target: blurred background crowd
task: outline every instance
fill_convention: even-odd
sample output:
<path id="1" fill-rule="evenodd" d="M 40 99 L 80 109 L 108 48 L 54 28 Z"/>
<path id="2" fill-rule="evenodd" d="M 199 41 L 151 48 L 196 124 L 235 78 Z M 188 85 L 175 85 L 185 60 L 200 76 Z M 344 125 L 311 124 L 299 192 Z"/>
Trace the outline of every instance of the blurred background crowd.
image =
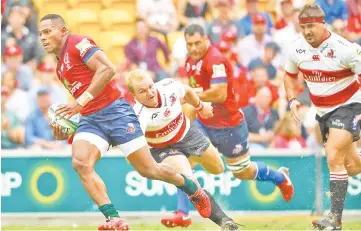
<path id="1" fill-rule="evenodd" d="M 55 141 L 47 120 L 47 109 L 53 103 L 65 103 L 73 99 L 58 80 L 55 72 L 56 58 L 44 52 L 38 38 L 37 25 L 39 18 L 49 13 L 56 13 L 62 15 L 72 33 L 90 36 L 106 53 L 116 67 L 116 74 L 113 79 L 130 103 L 135 103 L 124 84 L 124 78 L 127 71 L 137 68 L 148 70 L 156 81 L 166 78 L 175 78 L 188 85 L 184 64 L 187 54 L 183 31 L 188 24 L 195 23 L 203 26 L 212 45 L 216 47 L 231 60 L 234 70 L 233 82 L 239 106 L 243 109 L 250 133 L 249 137 L 251 149 L 288 148 L 295 150 L 307 148 L 322 149 L 322 143 L 318 125 L 315 119 L 315 111 L 310 102 L 307 86 L 303 83 L 303 77 L 299 74 L 299 98 L 302 103 L 301 111 L 302 127 L 294 126 L 287 108 L 287 102 L 283 85 L 284 66 L 290 43 L 301 34 L 297 15 L 304 4 L 314 2 L 320 5 L 326 14 L 326 21 L 330 30 L 356 43 L 361 43 L 361 0 L 175 0 L 6 0 L 2 0 L 1 41 L 2 60 L 1 77 L 1 149 L 33 148 L 48 149 L 61 149 L 68 145 L 64 142 Z M 184 105 L 185 113 L 191 118 L 195 118 L 193 108 Z"/>

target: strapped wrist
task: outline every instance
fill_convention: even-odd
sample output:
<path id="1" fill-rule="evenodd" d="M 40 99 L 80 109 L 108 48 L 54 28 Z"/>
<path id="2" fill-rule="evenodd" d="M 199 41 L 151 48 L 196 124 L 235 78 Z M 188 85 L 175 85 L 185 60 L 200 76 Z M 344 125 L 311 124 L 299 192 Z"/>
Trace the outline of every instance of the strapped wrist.
<path id="1" fill-rule="evenodd" d="M 293 105 L 297 104 L 300 104 L 300 102 L 297 98 L 293 98 L 289 101 L 288 106 L 290 109 Z"/>
<path id="2" fill-rule="evenodd" d="M 85 91 L 77 100 L 78 104 L 82 106 L 83 107 L 89 103 L 94 97 L 95 96 L 91 95 L 88 91 Z"/>

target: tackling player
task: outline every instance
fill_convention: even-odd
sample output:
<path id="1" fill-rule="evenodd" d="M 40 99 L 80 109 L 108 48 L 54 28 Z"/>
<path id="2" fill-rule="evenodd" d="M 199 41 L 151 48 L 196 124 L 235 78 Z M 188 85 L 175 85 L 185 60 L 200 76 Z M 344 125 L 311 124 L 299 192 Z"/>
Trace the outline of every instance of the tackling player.
<path id="1" fill-rule="evenodd" d="M 316 119 L 318 120 L 325 145 L 325 149 L 330 175 L 331 208 L 331 212 L 327 218 L 313 221 L 313 226 L 321 230 L 342 230 L 342 214 L 348 186 L 348 176 L 353 176 L 361 173 L 361 161 L 356 149 L 356 141 L 360 139 L 360 122 L 361 106 L 361 93 L 357 79 L 361 74 L 361 47 L 327 30 L 327 26 L 324 21 L 325 13 L 318 5 L 313 4 L 304 6 L 299 15 L 299 20 L 303 35 L 293 41 L 289 57 L 285 66 L 286 74 L 284 82 L 290 109 L 293 115 L 294 122 L 299 126 L 300 122 L 298 111 L 299 102 L 297 98 L 298 86 L 296 80 L 299 72 L 302 73 L 310 91 L 310 98 L 317 111 Z"/>
<path id="2" fill-rule="evenodd" d="M 211 142 L 225 158 L 228 167 L 233 173 L 234 177 L 243 180 L 248 180 L 269 181 L 277 185 L 280 190 L 285 201 L 290 201 L 293 196 L 294 188 L 288 176 L 288 168 L 281 167 L 278 171 L 271 168 L 262 162 L 251 162 L 250 157 L 248 143 L 248 132 L 246 123 L 235 99 L 233 84 L 233 72 L 231 64 L 215 47 L 211 46 L 203 28 L 195 23 L 187 27 L 184 33 L 189 56 L 186 62 L 186 69 L 191 85 L 198 93 L 199 98 L 204 102 L 211 102 L 213 107 L 214 116 L 209 118 L 203 118 L 198 114 L 195 124 Z M 169 220 L 178 219 L 176 215 L 168 217 Z"/>
<path id="3" fill-rule="evenodd" d="M 128 230 L 128 225 L 120 219 L 118 213 L 108 197 L 104 183 L 94 169 L 96 163 L 110 146 L 119 146 L 121 150 L 140 175 L 151 179 L 160 180 L 173 184 L 187 193 L 202 216 L 208 218 L 211 214 L 211 203 L 207 194 L 191 179 L 184 175 L 179 174 L 173 169 L 165 164 L 158 164 L 152 157 L 136 116 L 131 106 L 122 98 L 117 88 L 109 83 L 114 74 L 112 65 L 104 53 L 94 42 L 91 38 L 72 34 L 67 30 L 64 20 L 60 15 L 50 14 L 42 18 L 39 25 L 39 35 L 45 50 L 56 55 L 58 60 L 57 67 L 57 75 L 60 80 L 76 100 L 70 104 L 64 105 L 57 110 L 57 114 L 69 117 L 78 113 L 82 115 L 79 126 L 72 141 L 72 166 L 78 174 L 85 189 L 107 219 L 106 223 L 98 227 L 99 230 Z M 62 133 L 60 127 L 56 126 L 53 131 L 56 139 L 68 139 L 66 135 Z"/>
<path id="4" fill-rule="evenodd" d="M 135 104 L 134 109 L 139 119 L 142 128 L 144 132 L 153 157 L 159 163 L 165 163 L 173 167 L 176 171 L 185 175 L 192 176 L 192 169 L 187 157 L 192 158 L 208 171 L 214 174 L 218 174 L 222 173 L 224 169 L 222 160 L 217 151 L 202 134 L 198 129 L 191 125 L 189 119 L 187 119 L 182 111 L 182 100 L 196 108 L 202 118 L 208 118 L 213 116 L 213 109 L 210 103 L 206 103 L 202 102 L 192 88 L 181 83 L 171 79 L 167 79 L 154 83 L 152 79 L 145 71 L 140 70 L 136 70 L 129 73 L 127 83 L 129 90 L 135 98 L 137 103 Z M 209 218 L 225 230 L 238 230 L 238 226 L 226 215 L 208 192 L 207 193 L 211 201 L 211 215 Z M 162 220 L 163 224 L 168 227 L 174 227 L 179 224 Z M 190 219 L 185 219 L 188 223 L 185 226 L 191 225 Z M 197 181 L 195 177 L 193 175 L 194 180 Z"/>

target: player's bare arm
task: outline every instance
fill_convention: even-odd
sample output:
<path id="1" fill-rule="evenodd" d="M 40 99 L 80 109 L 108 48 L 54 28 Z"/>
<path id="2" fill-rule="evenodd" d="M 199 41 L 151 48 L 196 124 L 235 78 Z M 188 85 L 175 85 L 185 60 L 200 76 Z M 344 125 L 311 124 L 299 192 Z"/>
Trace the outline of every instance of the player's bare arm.
<path id="1" fill-rule="evenodd" d="M 300 124 L 300 120 L 298 112 L 298 108 L 300 105 L 299 101 L 297 99 L 297 94 L 298 90 L 297 83 L 297 75 L 295 76 L 290 76 L 290 74 L 286 73 L 284 79 L 284 84 L 286 92 L 286 96 L 289 102 L 289 106 L 295 123 L 298 127 Z"/>
<path id="2" fill-rule="evenodd" d="M 103 51 L 99 50 L 97 50 L 88 61 L 86 64 L 91 70 L 95 73 L 92 81 L 86 92 L 90 93 L 93 97 L 94 97 L 100 93 L 104 88 L 111 80 L 115 73 L 114 70 L 113 66 L 109 59 L 108 59 Z"/>
<path id="3" fill-rule="evenodd" d="M 201 101 L 200 97 L 198 97 L 196 92 L 190 87 L 186 85 L 184 85 L 185 91 L 185 95 L 183 99 L 185 102 L 191 105 L 196 108 L 199 114 L 202 118 L 208 118 L 213 116 L 213 108 L 210 103 L 206 103 Z"/>
<path id="4" fill-rule="evenodd" d="M 227 90 L 228 84 L 226 83 L 218 83 L 216 84 L 212 84 L 210 88 L 208 90 L 198 93 L 199 98 L 203 101 L 207 102 L 218 103 L 222 103 L 226 100 L 227 96 Z"/>

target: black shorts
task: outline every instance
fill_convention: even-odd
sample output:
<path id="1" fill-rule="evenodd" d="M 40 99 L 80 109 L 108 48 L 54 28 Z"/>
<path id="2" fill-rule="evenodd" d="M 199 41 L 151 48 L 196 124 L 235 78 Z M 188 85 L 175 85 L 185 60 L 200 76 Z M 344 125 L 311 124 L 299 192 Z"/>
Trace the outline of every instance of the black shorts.
<path id="1" fill-rule="evenodd" d="M 353 142 L 360 140 L 361 120 L 356 123 L 355 118 L 357 115 L 361 114 L 361 103 L 353 103 L 347 105 L 341 106 L 334 110 L 328 113 L 321 117 L 316 114 L 316 119 L 319 123 L 324 144 L 325 142 L 326 144 L 328 136 L 329 128 L 335 128 L 349 131 L 353 137 Z"/>
<path id="2" fill-rule="evenodd" d="M 176 143 L 165 148 L 151 148 L 150 150 L 152 155 L 156 162 L 160 163 L 166 158 L 170 156 L 179 155 L 183 155 L 187 157 L 192 156 L 199 156 L 203 154 L 210 145 L 210 143 L 206 137 L 195 127 L 191 125 L 187 133 L 182 140 Z"/>

